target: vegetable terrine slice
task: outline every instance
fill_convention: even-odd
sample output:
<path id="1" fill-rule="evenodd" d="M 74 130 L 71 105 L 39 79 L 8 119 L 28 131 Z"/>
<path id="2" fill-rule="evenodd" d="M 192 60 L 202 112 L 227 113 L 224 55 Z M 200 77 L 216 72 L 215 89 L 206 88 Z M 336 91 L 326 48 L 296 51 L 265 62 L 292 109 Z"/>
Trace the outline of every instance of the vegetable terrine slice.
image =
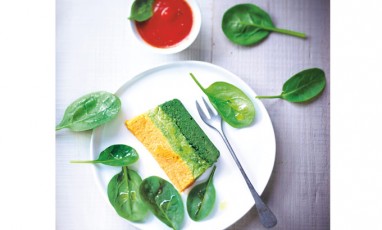
<path id="1" fill-rule="evenodd" d="M 182 191 L 188 187 L 211 166 L 216 162 L 220 154 L 218 150 L 192 117 L 181 102 L 177 99 L 173 99 L 162 104 L 130 120 L 125 121 L 126 126 L 133 134 L 149 151 L 156 160 L 178 190 Z"/>

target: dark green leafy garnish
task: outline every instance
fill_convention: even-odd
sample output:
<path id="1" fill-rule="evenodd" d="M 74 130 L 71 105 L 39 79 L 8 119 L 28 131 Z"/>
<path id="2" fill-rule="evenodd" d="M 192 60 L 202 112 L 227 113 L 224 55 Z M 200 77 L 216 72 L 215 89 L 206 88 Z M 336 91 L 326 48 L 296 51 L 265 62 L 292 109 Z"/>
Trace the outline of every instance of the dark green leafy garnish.
<path id="1" fill-rule="evenodd" d="M 255 115 L 255 108 L 250 98 L 241 90 L 235 86 L 226 82 L 215 82 L 207 88 L 205 88 L 200 84 L 192 73 L 189 73 L 195 82 L 199 87 L 207 96 L 209 100 L 214 107 L 222 118 L 226 122 L 233 127 L 238 128 L 249 126 L 253 122 Z"/>
<path id="2" fill-rule="evenodd" d="M 153 15 L 153 6 L 154 0 L 135 0 L 132 5 L 129 19 L 132 20 L 140 22 L 145 21 L 152 17 Z"/>
<path id="3" fill-rule="evenodd" d="M 112 205 L 118 214 L 120 216 L 128 220 L 135 222 L 139 222 L 143 220 L 146 216 L 148 212 L 148 208 L 143 202 L 139 193 L 139 187 L 142 181 L 141 177 L 135 171 L 131 170 L 124 166 L 121 172 L 115 175 L 110 181 L 108 185 L 107 192 L 109 200 Z"/>
<path id="4" fill-rule="evenodd" d="M 300 72 L 296 74 L 286 81 L 283 86 L 281 95 L 269 96 L 257 96 L 257 98 L 263 99 L 276 98 L 280 98 L 286 100 L 290 102 L 304 102 L 309 101 L 313 99 L 319 95 L 324 89 L 326 84 L 325 74 L 323 70 L 316 68 L 307 69 Z"/>
<path id="5" fill-rule="evenodd" d="M 114 145 L 110 146 L 101 152 L 98 158 L 99 159 L 94 160 L 76 161 L 71 161 L 71 163 L 99 163 L 111 166 L 127 166 L 131 164 L 136 162 L 138 160 L 139 156 L 136 150 L 133 148 L 129 146 L 121 144 L 116 144 L 118 145 Z"/>
<path id="6" fill-rule="evenodd" d="M 91 93 L 79 98 L 69 105 L 65 111 L 64 116 L 61 122 L 56 126 L 56 131 L 64 128 L 68 128 L 73 131 L 83 131 L 92 129 L 106 123 L 115 118 L 120 110 L 121 106 L 121 102 L 119 98 L 115 95 L 104 91 L 97 92 Z"/>
<path id="7" fill-rule="evenodd" d="M 271 32 L 275 32 L 294 36 L 302 38 L 306 38 L 305 34 L 297 32 L 284 29 L 276 28 L 273 23 L 271 18 L 268 13 L 263 10 L 257 6 L 253 4 L 239 4 L 234 6 L 226 11 L 223 16 L 222 23 L 222 29 L 227 38 L 234 43 L 245 46 L 252 45 L 260 42 L 266 38 Z"/>
<path id="8" fill-rule="evenodd" d="M 143 200 L 156 217 L 168 226 L 172 228 L 177 230 L 181 228 L 184 218 L 184 207 L 182 199 L 179 193 L 172 184 L 165 180 L 159 177 L 155 176 L 151 176 L 143 180 L 140 187 L 140 194 Z"/>
<path id="9" fill-rule="evenodd" d="M 214 166 L 208 180 L 193 187 L 189 194 L 187 198 L 187 210 L 189 215 L 192 220 L 197 221 L 202 220 L 208 216 L 213 208 L 215 203 L 216 193 L 213 183 L 213 179 L 214 173 L 216 169 L 216 166 Z"/>

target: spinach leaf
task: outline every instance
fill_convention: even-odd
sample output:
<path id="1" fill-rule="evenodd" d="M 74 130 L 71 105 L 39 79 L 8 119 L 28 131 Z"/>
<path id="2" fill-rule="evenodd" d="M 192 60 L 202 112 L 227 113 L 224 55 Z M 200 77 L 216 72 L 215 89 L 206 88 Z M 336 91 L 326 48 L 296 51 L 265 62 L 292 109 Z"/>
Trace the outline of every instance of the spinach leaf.
<path id="1" fill-rule="evenodd" d="M 112 145 L 107 148 L 101 152 L 98 158 L 99 159 L 94 160 L 80 161 L 71 161 L 71 163 L 99 163 L 111 166 L 126 166 L 136 162 L 138 160 L 139 156 L 136 150 L 133 148 L 129 146 L 121 144 L 117 144 L 119 145 Z"/>
<path id="2" fill-rule="evenodd" d="M 304 38 L 307 36 L 305 34 L 293 31 L 277 28 L 274 25 L 270 16 L 263 10 L 257 6 L 253 4 L 247 3 L 249 4 L 239 4 L 232 7 L 225 12 L 223 16 L 222 23 L 222 29 L 227 38 L 234 43 L 245 46 L 257 44 L 268 36 L 270 32 L 275 32 L 294 36 Z"/>
<path id="3" fill-rule="evenodd" d="M 245 93 L 235 86 L 231 84 L 224 82 L 215 82 L 207 88 L 205 88 L 200 84 L 192 73 L 190 73 L 191 76 L 196 83 L 200 88 L 207 96 L 209 100 L 214 107 L 222 118 L 226 122 L 233 127 L 238 128 L 249 126 L 253 122 L 255 115 L 255 108 L 251 100 Z"/>
<path id="4" fill-rule="evenodd" d="M 213 208 L 215 203 L 216 193 L 213 183 L 213 179 L 214 173 L 216 169 L 216 166 L 214 166 L 208 180 L 204 182 L 193 187 L 188 196 L 187 201 L 187 210 L 189 215 L 191 219 L 195 221 L 199 221 L 207 217 Z"/>
<path id="5" fill-rule="evenodd" d="M 115 175 L 110 181 L 107 188 L 107 192 L 109 200 L 112 205 L 118 214 L 122 217 L 126 219 L 134 222 L 138 222 L 143 220 L 146 216 L 148 212 L 148 208 L 143 202 L 139 193 L 139 187 L 142 181 L 142 180 L 138 173 L 123 166 L 121 172 Z"/>
<path id="6" fill-rule="evenodd" d="M 68 128 L 73 131 L 83 131 L 92 129 L 97 127 L 115 118 L 120 110 L 121 106 L 121 102 L 119 98 L 113 94 L 102 91 L 88 94 L 79 98 L 69 105 L 65 111 L 64 116 L 61 122 L 56 126 L 56 131 L 64 128 Z"/>
<path id="7" fill-rule="evenodd" d="M 171 183 L 159 177 L 155 176 L 151 176 L 143 180 L 140 186 L 140 194 L 143 200 L 156 217 L 168 226 L 174 229 L 180 229 L 184 219 L 184 208 L 181 196 Z"/>
<path id="8" fill-rule="evenodd" d="M 152 17 L 153 15 L 153 6 L 154 0 L 135 0 L 132 5 L 129 19 L 132 20 L 140 22 L 145 21 Z"/>
<path id="9" fill-rule="evenodd" d="M 312 69 L 307 69 L 300 72 L 296 74 L 286 81 L 283 86 L 281 95 L 271 96 L 257 96 L 256 98 L 264 99 L 269 98 L 279 98 L 284 99 L 290 102 L 305 102 L 311 100 L 316 97 L 324 90 L 326 83 L 325 74 L 323 70 L 316 68 L 310 68 Z"/>

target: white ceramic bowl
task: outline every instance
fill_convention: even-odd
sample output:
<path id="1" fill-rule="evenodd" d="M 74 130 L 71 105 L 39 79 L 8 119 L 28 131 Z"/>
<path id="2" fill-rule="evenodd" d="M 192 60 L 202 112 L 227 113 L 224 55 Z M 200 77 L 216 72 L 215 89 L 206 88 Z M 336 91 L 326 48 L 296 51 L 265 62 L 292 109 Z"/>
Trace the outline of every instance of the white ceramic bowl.
<path id="1" fill-rule="evenodd" d="M 172 54 L 180 52 L 186 49 L 187 48 L 194 42 L 198 35 L 200 31 L 201 25 L 201 12 L 198 3 L 194 0 L 184 0 L 187 2 L 191 9 L 193 14 L 193 22 L 191 30 L 187 37 L 186 37 L 181 41 L 173 46 L 162 48 L 155 47 L 144 41 L 137 30 L 135 22 L 132 20 L 130 20 L 130 24 L 134 35 L 135 37 L 143 47 L 153 52 L 163 54 Z M 131 9 L 131 5 L 130 4 L 129 9 Z"/>

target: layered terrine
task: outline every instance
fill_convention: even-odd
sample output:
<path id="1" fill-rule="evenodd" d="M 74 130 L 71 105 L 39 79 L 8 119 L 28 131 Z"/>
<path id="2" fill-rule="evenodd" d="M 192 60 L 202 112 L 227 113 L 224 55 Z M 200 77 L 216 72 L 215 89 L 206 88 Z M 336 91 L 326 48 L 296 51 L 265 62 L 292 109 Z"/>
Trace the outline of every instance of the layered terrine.
<path id="1" fill-rule="evenodd" d="M 196 122 L 179 99 L 173 99 L 155 107 L 152 109 L 125 122 L 126 126 L 139 141 L 145 146 L 162 168 L 176 188 L 181 192 L 188 187 L 201 175 L 216 162 L 219 156 L 219 151 Z"/>

